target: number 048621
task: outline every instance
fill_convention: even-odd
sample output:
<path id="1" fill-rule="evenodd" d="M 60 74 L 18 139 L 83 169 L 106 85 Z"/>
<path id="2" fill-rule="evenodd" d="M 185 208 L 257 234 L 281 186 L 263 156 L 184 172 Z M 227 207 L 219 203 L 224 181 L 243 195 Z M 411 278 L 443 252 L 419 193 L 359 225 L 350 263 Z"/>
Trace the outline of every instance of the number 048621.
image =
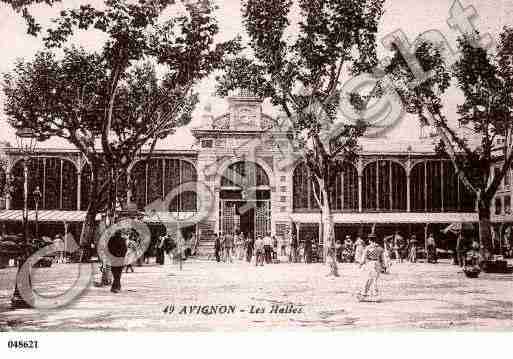
<path id="1" fill-rule="evenodd" d="M 9 340 L 8 343 L 8 348 L 11 349 L 38 349 L 38 341 L 36 340 Z"/>

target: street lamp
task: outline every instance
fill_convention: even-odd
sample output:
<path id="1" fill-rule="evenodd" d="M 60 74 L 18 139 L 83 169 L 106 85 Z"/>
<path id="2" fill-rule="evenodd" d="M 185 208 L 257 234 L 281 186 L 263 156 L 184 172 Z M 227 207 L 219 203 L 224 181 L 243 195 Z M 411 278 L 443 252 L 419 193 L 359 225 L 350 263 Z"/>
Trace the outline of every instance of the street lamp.
<path id="1" fill-rule="evenodd" d="M 39 186 L 36 186 L 36 188 L 33 193 L 35 205 L 35 238 L 37 239 L 39 238 L 38 223 L 38 215 L 39 203 L 42 197 L 42 194 Z"/>
<path id="2" fill-rule="evenodd" d="M 24 188 L 23 196 L 24 200 L 23 217 L 23 251 L 22 260 L 18 260 L 18 265 L 17 278 L 20 274 L 20 271 L 23 265 L 30 255 L 30 247 L 28 231 L 28 164 L 30 157 L 34 152 L 36 148 L 38 139 L 34 131 L 28 128 L 20 128 L 16 133 L 18 148 L 23 157 L 23 166 Z M 26 308 L 31 306 L 22 298 L 19 292 L 16 279 L 15 289 L 11 301 L 12 308 Z"/>

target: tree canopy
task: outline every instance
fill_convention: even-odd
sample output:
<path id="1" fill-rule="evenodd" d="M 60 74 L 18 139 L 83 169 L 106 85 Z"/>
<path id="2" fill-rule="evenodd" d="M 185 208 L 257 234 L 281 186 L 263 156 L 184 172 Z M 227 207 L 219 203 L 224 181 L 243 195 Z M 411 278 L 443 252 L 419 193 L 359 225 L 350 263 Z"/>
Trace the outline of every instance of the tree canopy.
<path id="1" fill-rule="evenodd" d="M 335 178 L 342 170 L 341 161 L 354 158 L 358 148 L 358 138 L 364 133 L 366 126 L 362 121 L 350 122 L 341 121 L 339 110 L 341 96 L 346 96 L 341 91 L 341 81 L 344 75 L 354 75 L 369 71 L 377 64 L 376 37 L 378 22 L 383 12 L 383 0 L 350 0 L 346 1 L 326 0 L 300 0 L 296 2 L 289 0 L 243 0 L 242 13 L 244 27 L 249 37 L 248 51 L 235 59 L 228 61 L 225 73 L 218 78 L 217 94 L 226 95 L 234 89 L 243 88 L 263 98 L 270 100 L 272 104 L 279 107 L 287 118 L 288 131 L 294 147 L 298 149 L 299 159 L 305 161 L 316 184 L 315 196 L 323 215 L 325 249 L 333 240 L 329 204 L 330 198 L 329 193 Z M 298 23 L 291 23 L 293 7 L 299 15 Z"/>
<path id="2" fill-rule="evenodd" d="M 513 159 L 512 151 L 513 107 L 513 69 L 512 65 L 513 45 L 513 29 L 505 27 L 499 36 L 498 47 L 494 50 L 487 50 L 477 45 L 477 34 L 467 34 L 458 40 L 459 57 L 455 63 L 449 65 L 442 55 L 444 49 L 439 45 L 424 41 L 415 50 L 415 55 L 423 70 L 430 75 L 419 82 L 400 51 L 395 51 L 393 59 L 386 70 L 409 112 L 417 115 L 421 122 L 434 128 L 440 139 L 438 150 L 451 159 L 458 175 L 464 184 L 477 196 L 481 220 L 489 221 L 491 200 L 495 195 L 504 177 L 510 170 Z M 463 102 L 458 105 L 456 114 L 449 113 L 444 106 L 444 100 L 450 88 L 459 90 L 463 95 Z M 481 232 L 482 245 L 490 249 L 490 234 Z M 488 223 L 481 223 L 480 230 L 488 232 Z M 492 176 L 493 168 L 500 166 L 499 171 Z M 502 156 L 503 161 L 498 162 Z"/>
<path id="3" fill-rule="evenodd" d="M 215 7 L 206 0 L 199 3 L 185 2 L 180 12 L 172 0 L 131 1 L 127 0 L 106 0 L 101 10 L 88 4 L 61 12 L 43 38 L 45 48 L 31 60 L 19 60 L 12 72 L 4 75 L 5 112 L 14 128 L 32 128 L 41 139 L 57 136 L 67 140 L 82 152 L 95 173 L 101 166 L 109 173 L 104 187 L 109 189 L 108 209 L 115 208 L 115 179 L 123 174 L 145 146 L 150 148 L 150 155 L 158 140 L 173 133 L 177 127 L 188 123 L 198 99 L 194 87 L 202 79 L 223 66 L 226 56 L 239 50 L 238 39 L 220 43 L 214 40 L 219 30 L 214 14 Z M 70 38 L 78 31 L 100 31 L 107 38 L 100 50 L 87 50 L 81 47 L 70 45 Z M 90 193 L 92 214 L 99 210 L 98 194 L 96 188 Z M 167 10 L 171 10 L 171 16 L 164 19 L 162 15 Z"/>

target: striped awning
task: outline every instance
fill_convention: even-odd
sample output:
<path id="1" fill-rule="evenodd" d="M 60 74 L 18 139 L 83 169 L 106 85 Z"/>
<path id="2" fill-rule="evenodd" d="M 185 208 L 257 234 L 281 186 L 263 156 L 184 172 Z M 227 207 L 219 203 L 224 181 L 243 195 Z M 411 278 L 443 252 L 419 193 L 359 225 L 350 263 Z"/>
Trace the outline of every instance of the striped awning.
<path id="1" fill-rule="evenodd" d="M 50 210 L 38 210 L 38 222 L 83 222 L 85 219 L 86 211 L 72 211 Z M 12 221 L 13 222 L 19 222 L 23 221 L 23 210 L 2 210 L 0 213 L 0 222 Z M 28 221 L 35 221 L 36 218 L 34 210 L 29 210 Z"/>
<path id="2" fill-rule="evenodd" d="M 465 223 L 473 223 L 478 222 L 478 215 L 475 213 L 437 213 L 413 212 L 403 213 L 398 212 L 394 213 L 334 213 L 333 216 L 334 223 L 343 224 L 358 224 L 362 223 L 373 224 L 375 223 L 380 224 L 404 224 L 427 223 L 450 223 L 454 222 Z M 318 223 L 321 218 L 320 213 L 294 213 L 289 216 L 293 222 L 300 223 Z"/>

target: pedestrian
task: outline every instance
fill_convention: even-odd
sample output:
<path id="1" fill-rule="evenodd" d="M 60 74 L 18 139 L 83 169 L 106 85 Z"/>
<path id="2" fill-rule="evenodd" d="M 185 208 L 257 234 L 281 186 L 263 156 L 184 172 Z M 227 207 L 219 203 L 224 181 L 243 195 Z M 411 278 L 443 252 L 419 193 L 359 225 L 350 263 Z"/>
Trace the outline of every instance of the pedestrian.
<path id="1" fill-rule="evenodd" d="M 287 240 L 286 240 L 284 235 L 280 235 L 282 236 L 279 236 L 279 240 L 280 254 L 281 257 L 286 257 L 287 255 L 286 246 L 287 248 Z"/>
<path id="2" fill-rule="evenodd" d="M 57 263 L 64 263 L 64 242 L 59 234 L 56 234 L 53 241 L 53 244 L 58 245 L 62 248 L 62 249 L 58 251 L 57 256 Z"/>
<path id="3" fill-rule="evenodd" d="M 264 246 L 265 259 L 266 263 L 267 264 L 271 263 L 271 258 L 272 244 L 272 239 L 270 235 L 270 233 L 266 233 L 266 236 L 263 238 Z"/>
<path id="4" fill-rule="evenodd" d="M 174 256 L 174 252 L 177 246 L 177 243 L 174 238 L 171 234 L 167 234 L 165 237 L 165 245 L 164 243 L 165 252 L 170 260 L 170 262 L 174 264 L 175 261 Z"/>
<path id="5" fill-rule="evenodd" d="M 248 263 L 250 263 L 253 256 L 254 249 L 255 245 L 255 241 L 252 234 L 250 234 L 247 239 L 246 242 L 246 259 Z"/>
<path id="6" fill-rule="evenodd" d="M 221 245 L 221 241 L 220 237 L 218 233 L 215 234 L 214 243 L 214 253 L 216 261 L 217 262 L 219 263 L 221 260 L 221 253 L 222 249 Z"/>
<path id="7" fill-rule="evenodd" d="M 396 262 L 402 262 L 402 253 L 401 255 L 403 240 L 402 236 L 400 236 L 398 231 L 396 231 L 393 237 L 392 248 Z"/>
<path id="8" fill-rule="evenodd" d="M 379 296 L 378 279 L 384 263 L 383 260 L 383 256 L 384 250 L 377 242 L 376 236 L 372 233 L 368 236 L 369 244 L 365 249 L 363 253 L 363 260 L 360 266 L 364 268 L 366 276 L 365 280 L 361 289 L 357 295 L 358 300 L 363 301 L 379 301 Z"/>
<path id="9" fill-rule="evenodd" d="M 342 261 L 351 263 L 354 259 L 353 249 L 354 245 L 351 239 L 351 235 L 346 235 L 343 247 Z"/>
<path id="10" fill-rule="evenodd" d="M 365 247 L 365 242 L 358 236 L 354 244 L 354 258 L 355 262 L 359 264 L 362 262 L 363 258 L 363 254 Z"/>
<path id="11" fill-rule="evenodd" d="M 309 235 L 307 237 L 304 244 L 304 253 L 305 263 L 309 263 L 308 264 L 312 262 L 312 241 Z"/>
<path id="12" fill-rule="evenodd" d="M 335 253 L 336 253 L 334 248 L 330 247 L 327 251 L 327 257 L 326 259 L 331 271 L 326 275 L 328 276 L 332 276 L 339 277 L 337 264 L 335 263 L 337 262 Z"/>
<path id="13" fill-rule="evenodd" d="M 290 255 L 289 253 L 290 258 L 290 262 L 295 263 L 297 263 L 298 259 L 298 242 L 296 237 L 293 233 L 290 237 Z"/>
<path id="14" fill-rule="evenodd" d="M 437 263 L 436 243 L 432 233 L 430 233 L 426 241 L 427 253 L 427 259 L 428 263 Z"/>
<path id="15" fill-rule="evenodd" d="M 165 261 L 165 235 L 161 235 L 159 238 L 158 243 L 156 249 L 156 260 L 159 265 L 164 265 Z"/>
<path id="16" fill-rule="evenodd" d="M 389 239 L 385 238 L 383 240 L 383 246 L 384 250 L 383 255 L 383 265 L 382 272 L 385 273 L 389 273 L 392 265 L 391 257 L 390 252 L 391 254 L 391 242 L 392 238 L 390 236 Z"/>
<path id="17" fill-rule="evenodd" d="M 277 261 L 278 251 L 278 241 L 275 235 L 272 236 L 273 249 L 272 254 L 272 258 L 273 262 Z"/>
<path id="18" fill-rule="evenodd" d="M 113 235 L 108 242 L 108 248 L 109 252 L 113 258 L 111 265 L 111 270 L 113 278 L 111 292 L 115 293 L 119 293 L 121 290 L 121 277 L 123 269 L 125 257 L 127 253 L 127 246 L 128 234 L 118 230 Z"/>
<path id="19" fill-rule="evenodd" d="M 233 247 L 233 236 L 230 234 L 226 234 L 224 238 L 225 259 L 225 262 L 228 262 L 233 263 L 232 253 Z"/>
<path id="20" fill-rule="evenodd" d="M 416 235 L 414 234 L 412 235 L 411 235 L 409 243 L 409 250 L 408 261 L 412 263 L 416 263 L 417 257 L 416 253 L 417 251 L 417 244 Z"/>
<path id="21" fill-rule="evenodd" d="M 464 242 L 465 240 L 462 233 L 460 232 L 457 237 L 455 263 L 456 264 L 462 267 L 464 266 L 465 259 L 466 255 L 465 243 Z"/>
<path id="22" fill-rule="evenodd" d="M 262 266 L 264 265 L 265 247 L 264 241 L 261 236 L 258 236 L 255 242 L 255 265 L 258 266 Z"/>

